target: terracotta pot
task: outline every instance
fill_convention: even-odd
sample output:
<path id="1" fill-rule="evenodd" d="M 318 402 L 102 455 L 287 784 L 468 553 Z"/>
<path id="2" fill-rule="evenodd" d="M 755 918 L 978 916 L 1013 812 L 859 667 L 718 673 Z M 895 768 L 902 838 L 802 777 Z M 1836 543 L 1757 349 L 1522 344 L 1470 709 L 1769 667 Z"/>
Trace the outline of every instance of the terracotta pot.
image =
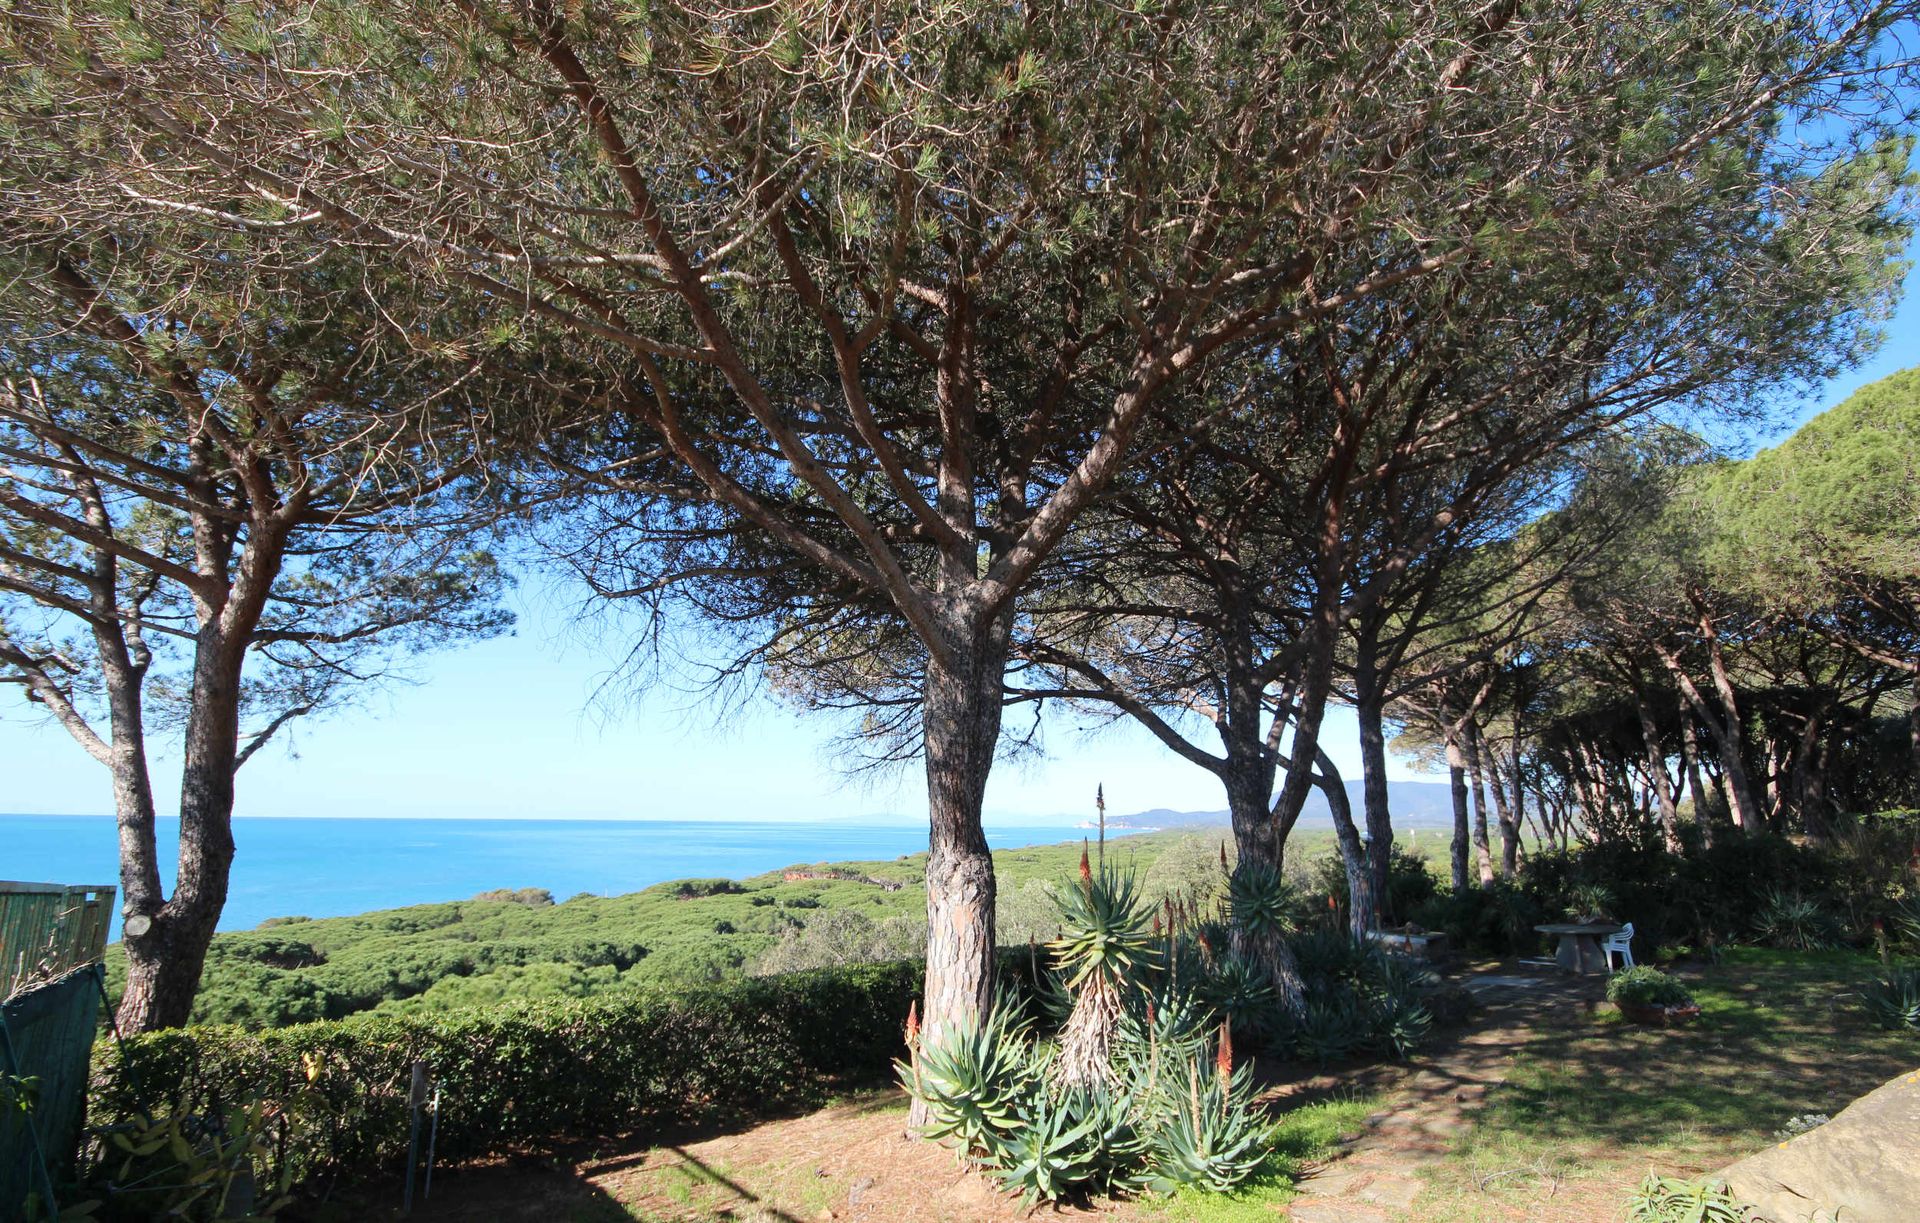
<path id="1" fill-rule="evenodd" d="M 1622 1002 L 1615 1004 L 1623 1017 L 1632 1023 L 1649 1026 L 1672 1027 L 1691 1022 L 1699 1016 L 1700 1010 L 1697 1004 L 1645 1004 Z"/>

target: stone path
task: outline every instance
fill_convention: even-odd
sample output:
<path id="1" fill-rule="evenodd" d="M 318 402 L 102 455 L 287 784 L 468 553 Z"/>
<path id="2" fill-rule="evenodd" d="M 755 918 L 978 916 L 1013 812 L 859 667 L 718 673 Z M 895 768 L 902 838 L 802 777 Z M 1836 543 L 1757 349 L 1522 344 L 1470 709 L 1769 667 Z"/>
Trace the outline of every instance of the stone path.
<path id="1" fill-rule="evenodd" d="M 1504 1080 L 1513 1053 L 1526 1033 L 1547 1021 L 1552 1010 L 1588 1005 L 1593 986 L 1549 971 L 1534 973 L 1504 965 L 1499 972 L 1473 973 L 1460 981 L 1485 1009 L 1469 1030 L 1422 1062 L 1396 1093 L 1391 1108 L 1367 1118 L 1368 1130 L 1333 1161 L 1308 1173 L 1297 1185 L 1304 1195 L 1289 1206 L 1287 1216 L 1299 1223 L 1389 1223 L 1411 1211 L 1425 1184 L 1419 1172 L 1446 1159 L 1491 1087 Z"/>

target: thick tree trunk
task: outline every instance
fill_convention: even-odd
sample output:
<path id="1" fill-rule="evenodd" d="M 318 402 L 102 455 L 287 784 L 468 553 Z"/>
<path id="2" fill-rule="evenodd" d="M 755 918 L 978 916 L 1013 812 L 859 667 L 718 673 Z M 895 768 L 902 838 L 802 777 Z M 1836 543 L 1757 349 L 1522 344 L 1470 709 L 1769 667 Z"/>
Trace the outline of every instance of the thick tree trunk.
<path id="1" fill-rule="evenodd" d="M 981 825 L 981 808 L 1000 728 L 1001 690 L 1008 649 L 1004 616 L 974 641 L 953 640 L 958 666 L 951 668 L 930 660 L 923 706 L 930 835 L 927 875 L 929 933 L 923 1030 L 933 1038 L 954 1023 L 984 1014 L 993 992 L 995 883 L 992 859 Z"/>
<path id="2" fill-rule="evenodd" d="M 1363 785 L 1363 802 L 1368 860 L 1375 896 L 1387 896 L 1388 873 L 1393 836 L 1389 799 L 1382 700 L 1377 678 L 1369 665 L 1356 667 L 1355 684 Z"/>
<path id="3" fill-rule="evenodd" d="M 1381 907 L 1384 894 L 1375 892 L 1371 866 L 1352 817 L 1351 805 L 1342 778 L 1330 757 L 1322 750 L 1317 753 L 1320 787 L 1328 803 L 1349 889 L 1348 922 L 1351 935 L 1357 941 L 1365 940 L 1370 929 L 1378 928 L 1382 923 Z"/>
<path id="4" fill-rule="evenodd" d="M 1678 823 L 1677 801 L 1672 778 L 1667 769 L 1666 758 L 1652 709 L 1644 697 L 1636 691 L 1635 706 L 1642 735 L 1648 771 L 1658 805 L 1664 844 L 1669 852 L 1678 852 L 1681 847 L 1677 829 Z"/>
<path id="5" fill-rule="evenodd" d="M 1473 837 L 1481 887 L 1490 887 L 1496 878 L 1489 834 L 1488 803 L 1486 798 L 1480 734 L 1476 723 L 1469 719 L 1463 727 L 1462 738 L 1465 751 L 1473 812 Z"/>
<path id="6" fill-rule="evenodd" d="M 1453 836 L 1451 846 L 1451 883 L 1455 892 L 1464 892 L 1469 885 L 1469 817 L 1464 754 L 1453 731 L 1448 730 L 1445 737 L 1454 822 Z"/>
<path id="7" fill-rule="evenodd" d="M 182 770 L 178 875 L 173 895 L 156 909 L 128 907 L 147 918 L 147 929 L 141 934 L 126 933 L 127 983 L 117 1015 L 123 1033 L 181 1026 L 188 1022 L 209 946 L 226 899 L 235 849 L 231 831 L 237 763 L 242 650 L 209 632 L 197 648 Z"/>
<path id="8" fill-rule="evenodd" d="M 937 1040 L 954 1025 L 979 1018 L 990 1006 L 994 989 L 996 884 L 993 861 L 981 824 L 982 805 L 1000 729 L 1010 616 L 1003 614 L 982 627 L 971 627 L 957 606 L 942 617 L 949 629 L 947 661 L 929 657 L 922 708 L 930 831 L 926 879 L 929 928 L 922 1013 L 924 1038 Z M 916 1100 L 909 1120 L 914 1126 L 926 1123 L 925 1108 Z"/>
<path id="9" fill-rule="evenodd" d="M 1263 767 L 1259 762 L 1242 759 L 1240 753 L 1230 751 L 1222 780 L 1226 792 L 1237 862 L 1259 863 L 1280 869 L 1283 855 L 1271 806 L 1275 769 L 1270 762 Z"/>

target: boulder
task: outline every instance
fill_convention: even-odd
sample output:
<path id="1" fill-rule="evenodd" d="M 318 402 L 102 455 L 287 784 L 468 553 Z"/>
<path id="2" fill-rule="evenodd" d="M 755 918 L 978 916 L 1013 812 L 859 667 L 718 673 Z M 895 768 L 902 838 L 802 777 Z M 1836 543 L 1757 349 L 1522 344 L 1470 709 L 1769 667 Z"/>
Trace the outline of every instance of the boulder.
<path id="1" fill-rule="evenodd" d="M 1761 1217 L 1773 1223 L 1826 1223 L 1827 1219 L 1855 1223 L 1913 1223 L 1920 1218 L 1920 1070 L 1902 1075 L 1854 1101 L 1828 1123 L 1728 1167 L 1718 1174 L 1735 1197 L 1756 1207 Z"/>

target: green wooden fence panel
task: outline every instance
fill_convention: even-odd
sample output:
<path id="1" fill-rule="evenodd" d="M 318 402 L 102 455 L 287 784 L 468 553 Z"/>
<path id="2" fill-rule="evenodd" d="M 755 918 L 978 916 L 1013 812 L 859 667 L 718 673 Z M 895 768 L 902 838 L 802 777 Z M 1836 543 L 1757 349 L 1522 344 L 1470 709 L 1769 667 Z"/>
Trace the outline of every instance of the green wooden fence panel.
<path id="1" fill-rule="evenodd" d="M 45 1196 L 71 1166 L 82 1128 L 92 1046 L 100 1020 L 104 969 L 101 963 L 114 896 L 113 888 L 0 882 L 0 1073 L 37 1080 L 30 1111 L 0 1111 L 0 1220 L 23 1218 L 29 1193 Z"/>
<path id="2" fill-rule="evenodd" d="M 29 883 L 0 880 L 0 1001 L 34 982 L 47 980 L 101 959 L 112 914 L 115 887 Z"/>

